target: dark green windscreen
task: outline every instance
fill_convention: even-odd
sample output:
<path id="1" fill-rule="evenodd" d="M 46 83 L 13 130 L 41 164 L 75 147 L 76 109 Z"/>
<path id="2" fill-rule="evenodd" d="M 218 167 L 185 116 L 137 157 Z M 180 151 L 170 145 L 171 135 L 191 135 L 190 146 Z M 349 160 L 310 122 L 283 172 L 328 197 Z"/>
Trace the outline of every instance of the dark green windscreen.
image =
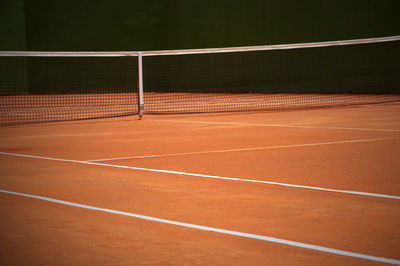
<path id="1" fill-rule="evenodd" d="M 0 50 L 67 51 L 89 51 L 154 50 L 242 46 L 349 39 L 400 35 L 400 17 L 397 12 L 400 8 L 400 0 L 304 0 L 300 1 L 284 0 L 204 0 L 200 1 L 178 0 L 111 0 L 1 0 L 0 5 L 0 31 L 1 35 Z"/>

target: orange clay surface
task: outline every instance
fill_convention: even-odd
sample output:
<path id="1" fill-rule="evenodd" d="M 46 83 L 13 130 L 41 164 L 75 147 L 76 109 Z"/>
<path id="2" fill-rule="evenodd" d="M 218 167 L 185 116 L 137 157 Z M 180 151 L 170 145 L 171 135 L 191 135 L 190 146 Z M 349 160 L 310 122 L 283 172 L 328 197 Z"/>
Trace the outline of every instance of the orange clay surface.
<path id="1" fill-rule="evenodd" d="M 400 104 L 386 104 L 305 111 L 161 116 L 145 116 L 141 122 L 134 117 L 9 127 L 0 127 L 0 152 L 82 161 L 95 160 L 99 163 L 175 171 L 254 180 L 272 181 L 290 184 L 400 196 Z M 59 161 L 0 154 L 0 189 L 41 196 L 87 205 L 182 222 L 278 238 L 374 256 L 400 260 L 400 199 L 383 198 L 231 180 L 223 180 L 197 176 L 129 169 L 67 161 Z M 182 265 L 383 265 L 378 262 L 258 240 L 172 225 L 63 205 L 15 195 L 0 193 L 0 265 L 134 265 L 139 264 Z"/>

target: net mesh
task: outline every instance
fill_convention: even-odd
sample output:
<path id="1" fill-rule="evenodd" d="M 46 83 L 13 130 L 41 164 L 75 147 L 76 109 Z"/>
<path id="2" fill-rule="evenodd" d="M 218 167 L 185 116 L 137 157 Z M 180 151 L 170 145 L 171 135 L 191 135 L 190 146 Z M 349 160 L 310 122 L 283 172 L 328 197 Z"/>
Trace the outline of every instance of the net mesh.
<path id="1" fill-rule="evenodd" d="M 239 111 L 278 110 L 374 103 L 399 100 L 400 86 L 400 41 L 349 46 L 334 46 L 286 50 L 276 50 L 224 53 L 213 53 L 151 56 L 144 59 L 145 114 L 163 114 Z"/>
<path id="2" fill-rule="evenodd" d="M 218 112 L 284 110 L 400 101 L 400 37 L 387 41 L 375 41 L 351 45 L 323 44 L 304 44 L 288 47 L 276 46 L 265 49 L 237 49 L 233 52 L 206 50 L 143 52 L 144 114 L 172 114 Z M 0 51 L 0 125 L 8 125 L 125 116 L 138 114 L 138 52 L 97 53 L 40 53 L 30 52 L 15 54 Z"/>
<path id="3" fill-rule="evenodd" d="M 137 90 L 137 57 L 31 57 L 20 56 L 16 57 L 0 57 L 1 79 L 0 84 L 1 94 L 0 99 L 1 125 L 64 121 L 97 118 L 105 118 L 137 114 L 137 103 L 138 99 Z"/>

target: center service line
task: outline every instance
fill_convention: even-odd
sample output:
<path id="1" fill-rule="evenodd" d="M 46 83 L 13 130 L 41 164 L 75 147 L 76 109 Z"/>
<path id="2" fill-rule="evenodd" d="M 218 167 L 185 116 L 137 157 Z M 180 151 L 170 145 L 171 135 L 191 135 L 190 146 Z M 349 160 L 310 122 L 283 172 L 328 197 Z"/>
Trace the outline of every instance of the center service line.
<path id="1" fill-rule="evenodd" d="M 293 128 L 316 129 L 322 129 L 343 130 L 366 131 L 389 132 L 400 132 L 400 129 L 384 129 L 362 128 L 343 127 L 323 126 L 301 125 L 278 124 L 267 124 L 249 123 L 227 122 L 223 122 L 201 121 L 178 120 L 161 119 L 155 119 L 151 121 L 182 123 L 202 124 L 219 125 L 223 125 L 244 126 L 267 127 L 278 127 Z"/>
<path id="2" fill-rule="evenodd" d="M 382 262 L 391 264 L 400 265 L 400 260 L 393 259 L 389 258 L 379 257 L 358 253 L 336 249 L 310 244 L 273 237 L 253 234 L 229 230 L 205 226 L 170 220 L 148 216 L 138 214 L 115 210 L 81 204 L 56 199 L 52 198 L 22 193 L 0 189 L 0 193 L 2 193 L 20 196 L 42 200 L 59 204 L 102 212 L 114 214 L 131 217 L 139 219 L 168 224 L 200 230 L 213 232 L 230 235 L 247 238 L 282 244 L 301 248 L 314 250 L 322 252 L 357 258 L 373 261 Z"/>
<path id="3" fill-rule="evenodd" d="M 344 190 L 333 189 L 300 185 L 268 181 L 247 179 L 217 176 L 212 175 L 200 174 L 185 172 L 168 170 L 156 169 L 145 168 L 129 166 L 117 165 L 100 163 L 94 162 L 63 159 L 46 157 L 29 155 L 10 153 L 4 152 L 0 152 L 0 154 L 14 156 L 31 158 L 58 161 L 99 166 L 118 168 L 145 171 L 171 174 L 200 177 L 216 179 L 225 180 L 247 182 L 254 183 L 258 183 L 283 186 L 287 187 L 307 189 L 322 191 L 341 193 L 382 198 L 386 198 L 400 200 L 400 196 L 381 194 L 365 192 L 358 191 Z"/>
<path id="4" fill-rule="evenodd" d="M 239 148 L 235 149 L 215 150 L 203 151 L 191 152 L 175 153 L 167 154 L 149 155 L 135 156 L 127 157 L 109 158 L 86 160 L 91 162 L 110 161 L 131 159 L 150 158 L 162 157 L 177 156 L 191 155 L 206 154 L 217 153 L 240 152 L 245 151 L 266 150 L 271 149 L 290 148 L 303 147 L 318 146 L 327 145 L 344 144 L 355 143 L 368 142 L 388 140 L 396 140 L 399 138 L 377 138 L 373 139 L 359 139 L 351 140 L 335 141 L 314 143 L 294 144 L 285 145 L 267 146 L 259 147 Z"/>

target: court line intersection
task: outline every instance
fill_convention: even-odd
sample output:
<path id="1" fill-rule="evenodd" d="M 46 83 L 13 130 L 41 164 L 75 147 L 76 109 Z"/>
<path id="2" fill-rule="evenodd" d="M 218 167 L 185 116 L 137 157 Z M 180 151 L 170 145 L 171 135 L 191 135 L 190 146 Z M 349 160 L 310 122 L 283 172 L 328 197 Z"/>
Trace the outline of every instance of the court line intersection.
<path id="1" fill-rule="evenodd" d="M 190 176 L 223 180 L 256 183 L 275 185 L 294 188 L 307 189 L 327 192 L 331 192 L 348 194 L 373 197 L 393 199 L 400 200 L 400 196 L 374 193 L 357 191 L 348 190 L 344 190 L 325 188 L 302 185 L 290 184 L 286 183 L 258 180 L 238 178 L 210 175 L 193 173 L 178 171 L 146 168 L 120 165 L 99 163 L 95 162 L 84 161 L 65 159 L 47 157 L 30 155 L 11 153 L 4 152 L 0 152 L 0 154 L 5 155 L 21 157 L 48 160 L 91 165 L 118 168 L 135 170 L 153 172 L 165 173 L 170 174 Z"/>

